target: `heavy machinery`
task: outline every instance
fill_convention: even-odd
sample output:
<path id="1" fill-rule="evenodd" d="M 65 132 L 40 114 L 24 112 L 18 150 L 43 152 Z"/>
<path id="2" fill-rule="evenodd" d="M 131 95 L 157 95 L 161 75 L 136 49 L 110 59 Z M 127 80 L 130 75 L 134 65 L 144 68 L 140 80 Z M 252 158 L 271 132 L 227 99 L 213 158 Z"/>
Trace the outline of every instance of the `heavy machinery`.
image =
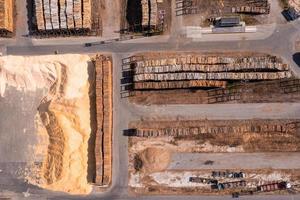
<path id="1" fill-rule="evenodd" d="M 223 171 L 212 171 L 212 177 L 215 177 L 213 178 L 217 177 L 232 178 L 245 178 L 245 173 L 241 172 L 237 172 Z"/>
<path id="2" fill-rule="evenodd" d="M 199 177 L 190 177 L 189 180 L 191 182 L 199 183 L 210 184 L 218 184 L 218 181 L 214 179 L 205 178 Z"/>

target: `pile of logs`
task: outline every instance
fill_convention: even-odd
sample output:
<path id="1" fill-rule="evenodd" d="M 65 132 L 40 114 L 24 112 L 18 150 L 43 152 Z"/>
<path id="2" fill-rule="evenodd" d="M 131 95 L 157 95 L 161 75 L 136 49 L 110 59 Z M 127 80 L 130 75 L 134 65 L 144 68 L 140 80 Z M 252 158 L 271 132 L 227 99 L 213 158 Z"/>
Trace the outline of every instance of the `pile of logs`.
<path id="1" fill-rule="evenodd" d="M 288 78 L 292 78 L 292 73 L 289 69 L 288 65 L 283 63 L 282 60 L 274 56 L 268 55 L 238 57 L 234 56 L 221 56 L 185 55 L 187 56 L 182 56 L 166 58 L 158 58 L 138 60 L 133 63 L 133 88 L 136 90 L 163 89 L 196 88 L 204 87 L 209 88 L 213 87 L 217 88 L 226 86 L 227 81 L 252 80 L 274 80 Z"/>
<path id="2" fill-rule="evenodd" d="M 95 148 L 96 170 L 96 174 L 95 183 L 102 186 L 111 184 L 112 170 L 112 62 L 111 57 L 106 57 L 101 55 L 96 57 L 95 61 L 96 77 L 95 87 L 96 89 L 96 110 L 97 128 L 95 142 Z"/>
<path id="3" fill-rule="evenodd" d="M 237 13 L 254 14 L 269 14 L 270 12 L 270 3 L 267 1 L 269 0 L 243 0 L 245 1 L 241 1 L 241 5 L 237 5 L 233 7 L 232 8 L 232 13 Z"/>
<path id="4" fill-rule="evenodd" d="M 151 1 L 145 0 L 141 0 L 142 8 L 142 26 L 148 26 L 146 27 L 155 26 L 157 25 L 157 20 L 158 20 L 157 16 L 158 10 L 157 1 L 155 0 L 149 0 Z"/>
<path id="5" fill-rule="evenodd" d="M 63 29 L 63 30 L 72 29 L 91 29 L 91 0 L 34 0 L 35 15 L 36 19 L 37 29 L 41 31 L 47 31 Z"/>
<path id="6" fill-rule="evenodd" d="M 263 123 L 253 122 L 248 122 L 244 121 L 246 122 L 241 122 L 241 125 L 214 125 L 216 126 L 210 125 L 205 125 L 197 127 L 193 127 L 183 128 L 179 127 L 171 128 L 162 128 L 154 129 L 144 128 L 140 128 L 136 130 L 136 136 L 139 137 L 185 137 L 194 136 L 202 134 L 234 134 L 257 133 L 283 133 L 296 134 L 297 130 L 297 122 L 291 123 L 279 123 L 279 124 L 267 122 Z"/>
<path id="7" fill-rule="evenodd" d="M 13 0 L 0 0 L 0 35 L 2 31 L 9 32 L 13 33 Z"/>

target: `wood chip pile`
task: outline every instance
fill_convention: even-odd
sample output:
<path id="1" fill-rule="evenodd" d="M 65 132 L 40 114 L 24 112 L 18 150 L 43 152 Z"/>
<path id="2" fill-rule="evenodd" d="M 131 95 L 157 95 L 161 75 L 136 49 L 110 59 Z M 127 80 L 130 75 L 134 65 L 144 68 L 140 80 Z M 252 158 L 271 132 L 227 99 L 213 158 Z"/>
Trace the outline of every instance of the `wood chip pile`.
<path id="1" fill-rule="evenodd" d="M 227 81 L 254 80 L 274 80 L 288 78 L 292 77 L 292 73 L 289 69 L 288 65 L 283 63 L 281 59 L 271 55 L 238 57 L 236 56 L 221 56 L 185 55 L 187 56 L 182 56 L 167 58 L 142 59 L 134 62 L 133 67 L 133 86 L 135 90 L 152 89 L 167 89 L 182 88 L 205 87 L 225 87 Z"/>
<path id="2" fill-rule="evenodd" d="M 0 0 L 0 31 L 4 31 L 13 32 L 13 0 Z"/>
<path id="3" fill-rule="evenodd" d="M 91 29 L 91 0 L 34 0 L 34 4 L 36 20 L 38 30 L 43 31 L 60 30 L 60 29 L 64 30 L 77 29 Z"/>
<path id="4" fill-rule="evenodd" d="M 97 128 L 95 146 L 96 172 L 96 180 L 95 182 L 97 185 L 106 186 L 111 184 L 112 170 L 112 58 L 103 56 L 97 56 L 94 62 L 96 69 L 96 102 L 97 124 Z"/>

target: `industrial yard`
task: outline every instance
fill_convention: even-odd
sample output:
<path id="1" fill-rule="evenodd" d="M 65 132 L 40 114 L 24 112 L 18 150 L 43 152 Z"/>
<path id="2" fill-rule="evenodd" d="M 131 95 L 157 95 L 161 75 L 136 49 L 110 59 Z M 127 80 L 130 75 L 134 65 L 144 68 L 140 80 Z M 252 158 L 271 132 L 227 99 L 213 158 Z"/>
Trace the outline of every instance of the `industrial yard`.
<path id="1" fill-rule="evenodd" d="M 220 17 L 238 17 L 244 22 L 248 25 L 268 24 L 277 20 L 273 17 L 273 13 L 274 9 L 278 6 L 276 1 L 260 0 L 256 1 L 248 0 L 239 0 L 235 1 L 229 0 L 222 1 L 218 0 L 209 1 L 195 0 L 188 0 L 182 1 L 178 0 L 176 4 L 176 17 L 183 17 L 183 24 L 186 26 L 201 26 L 205 27 L 213 24 L 213 19 Z M 199 18 L 201 20 L 195 20 Z"/>
<path id="2" fill-rule="evenodd" d="M 183 121 L 139 121 L 130 123 L 129 154 L 130 159 L 129 172 L 129 182 L 132 192 L 138 193 L 157 194 L 161 193 L 168 194 L 209 194 L 220 195 L 238 193 L 249 195 L 274 192 L 289 193 L 282 188 L 278 188 L 271 191 L 262 191 L 258 188 L 264 185 L 285 182 L 291 184 L 291 191 L 299 192 L 299 164 L 297 160 L 299 148 L 299 120 L 195 120 Z M 285 157 L 290 161 L 284 161 Z"/>
<path id="3" fill-rule="evenodd" d="M 227 200 L 231 199 L 288 200 L 300 198 L 300 39 L 300 13 L 299 0 L 69 0 L 0 0 L 0 123 L 0 199 L 42 199 L 57 200 L 64 199 L 159 200 L 163 199 L 178 200 Z"/>
<path id="4" fill-rule="evenodd" d="M 232 53 L 208 53 L 204 54 L 188 53 L 183 53 L 179 54 L 173 53 L 156 53 L 138 54 L 128 58 L 123 59 L 124 77 L 127 81 L 123 88 L 128 93 L 130 101 L 139 104 L 186 104 L 241 103 L 270 102 L 279 102 L 286 101 L 293 102 L 299 100 L 299 80 L 295 78 L 288 65 L 281 58 L 266 54 L 257 54 L 248 52 Z"/>

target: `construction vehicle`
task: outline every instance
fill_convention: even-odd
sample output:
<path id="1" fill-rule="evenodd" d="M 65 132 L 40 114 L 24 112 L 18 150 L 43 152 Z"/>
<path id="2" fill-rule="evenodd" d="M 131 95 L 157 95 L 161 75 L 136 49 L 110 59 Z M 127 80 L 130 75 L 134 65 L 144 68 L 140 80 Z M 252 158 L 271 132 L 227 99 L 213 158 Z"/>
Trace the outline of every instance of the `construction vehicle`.
<path id="1" fill-rule="evenodd" d="M 292 187 L 290 183 L 286 182 L 275 182 L 277 183 L 273 183 L 261 185 L 257 186 L 255 189 L 245 190 L 239 191 L 241 192 L 236 192 L 232 193 L 232 198 L 239 198 L 241 196 L 249 195 L 253 195 L 255 193 L 270 192 L 280 190 L 284 190 L 291 189 Z"/>
<path id="2" fill-rule="evenodd" d="M 261 185 L 257 186 L 257 192 L 267 192 L 279 190 L 283 190 L 291 188 L 291 184 L 287 182 L 275 182 L 277 183 L 273 183 Z"/>
<path id="3" fill-rule="evenodd" d="M 197 177 L 190 177 L 189 180 L 191 182 L 199 183 L 210 184 L 214 184 L 214 185 L 218 184 L 218 181 L 214 179 L 205 178 Z"/>
<path id="4" fill-rule="evenodd" d="M 237 172 L 223 171 L 212 171 L 212 177 L 215 177 L 213 178 L 217 177 L 232 178 L 245 178 L 245 173 L 241 172 Z"/>
<path id="5" fill-rule="evenodd" d="M 240 181 L 228 182 L 215 184 L 211 186 L 212 189 L 216 189 L 220 190 L 229 189 L 236 188 L 245 187 L 246 185 L 246 181 L 242 180 Z"/>

